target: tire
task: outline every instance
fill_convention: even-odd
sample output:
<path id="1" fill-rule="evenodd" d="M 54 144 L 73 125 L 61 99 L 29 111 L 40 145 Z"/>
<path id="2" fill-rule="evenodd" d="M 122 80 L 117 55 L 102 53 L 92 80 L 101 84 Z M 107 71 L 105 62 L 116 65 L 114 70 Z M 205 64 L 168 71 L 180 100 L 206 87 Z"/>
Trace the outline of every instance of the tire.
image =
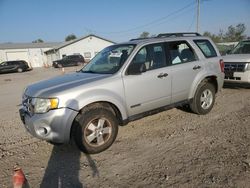
<path id="1" fill-rule="evenodd" d="M 58 68 L 62 68 L 63 67 L 62 64 L 58 64 L 57 66 Z"/>
<path id="2" fill-rule="evenodd" d="M 197 114 L 204 115 L 210 112 L 213 107 L 215 100 L 215 89 L 214 85 L 208 82 L 202 82 L 198 87 L 196 91 L 195 95 L 191 103 L 190 102 L 190 107 L 193 112 Z"/>
<path id="3" fill-rule="evenodd" d="M 105 150 L 111 146 L 115 140 L 118 132 L 118 121 L 114 113 L 109 109 L 103 106 L 94 106 L 81 114 L 76 118 L 75 123 L 73 127 L 73 136 L 76 144 L 81 151 L 88 154 L 94 154 L 99 153 Z"/>
<path id="4" fill-rule="evenodd" d="M 22 68 L 18 68 L 17 71 L 18 72 L 20 73 L 24 71 L 23 70 Z"/>

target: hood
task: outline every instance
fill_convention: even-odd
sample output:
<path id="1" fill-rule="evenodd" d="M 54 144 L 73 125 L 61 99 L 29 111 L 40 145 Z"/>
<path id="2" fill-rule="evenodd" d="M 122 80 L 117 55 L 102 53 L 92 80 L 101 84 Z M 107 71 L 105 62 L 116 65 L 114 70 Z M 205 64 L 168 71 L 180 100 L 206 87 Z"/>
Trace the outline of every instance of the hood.
<path id="1" fill-rule="evenodd" d="M 223 56 L 224 63 L 225 62 L 241 62 L 239 63 L 246 62 L 250 62 L 250 54 L 231 54 L 229 55 Z"/>
<path id="2" fill-rule="evenodd" d="M 25 94 L 32 97 L 55 97 L 59 94 L 68 90 L 94 82 L 102 79 L 104 78 L 112 76 L 108 74 L 98 74 L 84 73 L 78 72 L 80 73 L 74 73 L 56 77 L 51 79 L 39 82 L 36 83 L 28 86 L 25 91 Z"/>

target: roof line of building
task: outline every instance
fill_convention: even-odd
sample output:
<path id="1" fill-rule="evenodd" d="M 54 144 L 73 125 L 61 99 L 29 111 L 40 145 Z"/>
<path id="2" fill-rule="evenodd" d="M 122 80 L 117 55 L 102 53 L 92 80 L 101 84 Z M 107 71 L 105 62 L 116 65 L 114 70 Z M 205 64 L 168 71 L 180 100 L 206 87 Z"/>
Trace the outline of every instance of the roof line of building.
<path id="1" fill-rule="evenodd" d="M 1 50 L 8 49 L 17 49 L 34 48 L 53 48 L 61 44 L 62 43 L 56 42 L 45 42 L 43 43 L 1 43 L 0 46 L 0 50 L 3 49 Z"/>
<path id="2" fill-rule="evenodd" d="M 116 43 L 112 41 L 95 35 L 93 34 L 89 34 L 89 35 L 78 38 L 67 42 L 52 42 L 34 43 L 4 43 L 0 44 L 0 50 L 3 49 L 17 49 L 34 48 L 52 48 L 49 50 L 45 52 L 60 50 L 59 49 L 74 43 L 86 38 L 91 37 L 95 37 L 108 42 L 114 43 Z"/>
<path id="3" fill-rule="evenodd" d="M 62 44 L 45 52 L 45 53 L 47 52 L 56 51 L 64 47 L 72 44 L 79 41 L 89 37 L 94 37 L 98 38 L 102 40 L 104 40 L 108 42 L 113 43 L 115 44 L 116 43 L 112 41 L 98 36 L 93 34 L 91 34 L 84 36 L 67 42 L 65 42 Z"/>

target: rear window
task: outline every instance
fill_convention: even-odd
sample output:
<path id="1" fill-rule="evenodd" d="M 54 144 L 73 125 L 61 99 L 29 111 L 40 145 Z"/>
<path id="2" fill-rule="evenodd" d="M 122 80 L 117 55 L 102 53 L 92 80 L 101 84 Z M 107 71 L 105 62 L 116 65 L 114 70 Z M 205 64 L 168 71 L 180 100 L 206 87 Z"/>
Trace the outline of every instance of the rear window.
<path id="1" fill-rule="evenodd" d="M 216 57 L 217 55 L 217 54 L 214 48 L 210 42 L 211 41 L 205 40 L 194 40 L 194 41 L 196 44 L 200 49 L 206 58 Z"/>

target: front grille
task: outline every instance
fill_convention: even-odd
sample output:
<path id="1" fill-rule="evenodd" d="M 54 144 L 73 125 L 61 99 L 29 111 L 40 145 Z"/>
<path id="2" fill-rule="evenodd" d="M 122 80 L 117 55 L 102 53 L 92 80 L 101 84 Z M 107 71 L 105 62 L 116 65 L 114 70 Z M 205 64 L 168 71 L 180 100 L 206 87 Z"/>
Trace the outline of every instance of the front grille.
<path id="1" fill-rule="evenodd" d="M 225 66 L 224 68 L 225 72 L 245 72 L 247 63 L 242 63 L 232 62 L 228 63 L 230 62 L 225 62 Z"/>
<path id="2" fill-rule="evenodd" d="M 22 104 L 25 108 L 26 112 L 30 113 L 28 114 L 31 115 L 33 114 L 33 111 L 32 98 L 24 94 L 22 100 Z"/>

